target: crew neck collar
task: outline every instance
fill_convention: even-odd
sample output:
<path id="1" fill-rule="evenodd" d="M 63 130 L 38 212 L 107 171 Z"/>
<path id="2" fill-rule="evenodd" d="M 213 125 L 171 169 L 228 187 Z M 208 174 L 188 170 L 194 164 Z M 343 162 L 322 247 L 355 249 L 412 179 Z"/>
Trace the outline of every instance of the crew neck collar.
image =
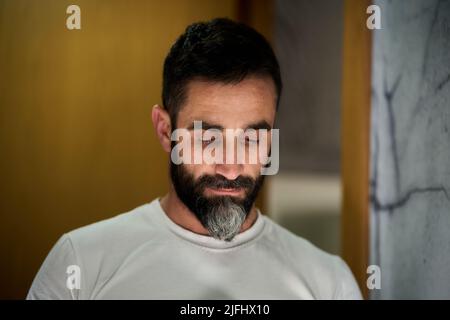
<path id="1" fill-rule="evenodd" d="M 265 224 L 264 217 L 257 208 L 257 218 L 250 228 L 236 235 L 231 241 L 227 241 L 216 239 L 210 236 L 195 233 L 177 224 L 168 217 L 161 206 L 159 199 L 159 197 L 149 204 L 154 208 L 157 213 L 157 216 L 160 221 L 174 233 L 185 240 L 200 246 L 215 249 L 228 249 L 241 246 L 257 240 L 264 230 Z"/>

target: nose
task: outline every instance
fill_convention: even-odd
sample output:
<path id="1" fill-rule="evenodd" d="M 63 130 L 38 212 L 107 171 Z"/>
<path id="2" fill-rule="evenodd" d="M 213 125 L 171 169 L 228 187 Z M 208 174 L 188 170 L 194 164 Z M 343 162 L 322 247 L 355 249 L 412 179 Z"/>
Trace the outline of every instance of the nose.
<path id="1" fill-rule="evenodd" d="M 222 159 L 222 163 L 216 163 L 215 168 L 216 174 L 219 174 L 229 180 L 235 180 L 238 176 L 242 174 L 244 166 L 242 161 L 243 153 L 238 151 L 238 144 L 236 141 L 237 138 L 233 136 L 228 137 L 226 133 L 225 139 L 224 137 L 225 143 L 223 146 Z"/>
<path id="2" fill-rule="evenodd" d="M 241 175 L 243 169 L 243 165 L 241 164 L 216 164 L 216 169 L 215 167 L 216 174 L 219 174 L 229 180 L 234 180 L 240 175 Z"/>

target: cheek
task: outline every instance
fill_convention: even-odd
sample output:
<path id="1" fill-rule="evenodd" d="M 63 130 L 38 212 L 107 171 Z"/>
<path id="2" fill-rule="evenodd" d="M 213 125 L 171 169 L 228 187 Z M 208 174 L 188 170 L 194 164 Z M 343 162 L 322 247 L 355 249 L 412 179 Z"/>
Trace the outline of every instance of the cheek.
<path id="1" fill-rule="evenodd" d="M 259 177 L 261 168 L 261 164 L 246 164 L 248 165 L 244 165 L 244 168 L 242 174 L 244 176 L 248 176 L 254 179 L 256 179 Z"/>

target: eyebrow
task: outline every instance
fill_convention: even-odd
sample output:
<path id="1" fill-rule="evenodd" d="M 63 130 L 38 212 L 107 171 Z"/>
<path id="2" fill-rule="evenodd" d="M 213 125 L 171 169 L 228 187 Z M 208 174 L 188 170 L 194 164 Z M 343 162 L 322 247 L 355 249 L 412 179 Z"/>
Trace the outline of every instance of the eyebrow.
<path id="1" fill-rule="evenodd" d="M 271 130 L 272 128 L 267 121 L 263 120 L 256 122 L 248 125 L 245 129 L 245 130 L 250 129 L 258 130 L 262 129 Z M 210 123 L 206 121 L 202 121 L 202 129 L 205 130 L 211 129 L 224 130 L 224 128 L 222 125 L 214 124 Z M 186 129 L 190 130 L 194 130 L 194 124 L 192 121 L 192 124 Z"/>
<path id="2" fill-rule="evenodd" d="M 253 129 L 257 130 L 262 129 L 271 130 L 272 128 L 267 121 L 263 120 L 262 120 L 255 123 L 248 125 L 246 129 Z"/>

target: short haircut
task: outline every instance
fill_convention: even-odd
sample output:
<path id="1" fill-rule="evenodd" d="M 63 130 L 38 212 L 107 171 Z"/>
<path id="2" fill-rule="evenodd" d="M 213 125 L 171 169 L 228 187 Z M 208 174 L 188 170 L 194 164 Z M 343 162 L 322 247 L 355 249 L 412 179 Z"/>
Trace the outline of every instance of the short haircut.
<path id="1" fill-rule="evenodd" d="M 245 24 L 236 22 L 226 18 L 217 18 L 206 22 L 200 22 L 189 25 L 184 32 L 176 41 L 171 48 L 164 62 L 162 99 L 163 103 L 171 118 L 172 126 L 176 127 L 177 115 L 186 97 L 186 88 L 189 81 L 197 79 L 228 84 L 238 83 L 248 76 L 264 76 L 272 79 L 276 90 L 276 108 L 278 109 L 282 88 L 282 83 L 278 61 L 268 41 L 258 32 Z"/>

